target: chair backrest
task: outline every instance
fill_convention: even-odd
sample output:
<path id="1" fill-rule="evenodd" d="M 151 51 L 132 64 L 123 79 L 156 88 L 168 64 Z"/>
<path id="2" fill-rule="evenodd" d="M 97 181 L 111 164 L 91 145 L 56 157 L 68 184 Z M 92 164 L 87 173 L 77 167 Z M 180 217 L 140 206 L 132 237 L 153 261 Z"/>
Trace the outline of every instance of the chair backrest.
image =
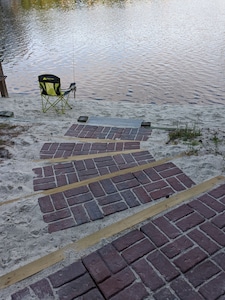
<path id="1" fill-rule="evenodd" d="M 50 74 L 45 74 L 38 76 L 39 85 L 41 90 L 41 94 L 51 96 L 57 96 L 61 95 L 60 86 L 61 88 L 60 79 L 60 78 L 54 75 Z"/>

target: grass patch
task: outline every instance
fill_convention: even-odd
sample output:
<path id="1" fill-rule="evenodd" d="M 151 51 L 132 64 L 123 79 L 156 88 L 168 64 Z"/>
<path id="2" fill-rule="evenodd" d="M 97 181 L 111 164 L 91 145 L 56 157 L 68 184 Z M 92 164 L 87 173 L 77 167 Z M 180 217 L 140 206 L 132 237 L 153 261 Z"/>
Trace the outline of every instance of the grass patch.
<path id="1" fill-rule="evenodd" d="M 192 140 L 194 140 L 196 138 L 200 136 L 201 136 L 201 131 L 194 126 L 193 128 L 189 128 L 186 124 L 186 127 L 184 128 L 178 128 L 173 131 L 170 131 L 169 134 L 169 142 L 179 140 L 186 141 L 193 141 L 193 143 L 197 142 Z"/>

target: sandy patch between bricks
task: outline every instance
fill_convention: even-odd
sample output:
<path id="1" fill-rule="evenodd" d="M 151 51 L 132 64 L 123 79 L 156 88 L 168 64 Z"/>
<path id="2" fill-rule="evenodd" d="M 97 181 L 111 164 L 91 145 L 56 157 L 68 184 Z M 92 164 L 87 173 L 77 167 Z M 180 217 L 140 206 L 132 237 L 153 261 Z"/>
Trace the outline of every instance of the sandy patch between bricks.
<path id="1" fill-rule="evenodd" d="M 65 133 L 72 124 L 76 123 L 79 116 L 100 116 L 124 118 L 136 118 L 151 122 L 153 127 L 158 127 L 152 130 L 152 134 L 148 141 L 141 143 L 141 148 L 149 150 L 156 160 L 190 151 L 190 145 L 184 143 L 168 144 L 168 132 L 159 128 L 165 127 L 188 126 L 196 126 L 202 131 L 201 141 L 197 147 L 198 151 L 198 156 L 185 156 L 173 162 L 197 184 L 218 175 L 224 175 L 225 165 L 225 138 L 225 107 L 221 105 L 204 106 L 192 105 L 163 105 L 159 106 L 155 105 L 95 101 L 87 102 L 75 99 L 74 108 L 63 115 L 57 115 L 53 110 L 45 114 L 41 113 L 41 105 L 39 97 L 16 97 L 2 100 L 1 110 L 14 111 L 14 118 L 1 118 L 1 122 L 17 125 L 28 126 L 28 130 L 13 139 L 13 144 L 6 147 L 13 157 L 6 159 L 1 163 L 0 183 L 1 203 L 20 196 L 21 200 L 11 204 L 1 206 L 0 219 L 0 276 L 62 247 L 104 227 L 143 209 L 143 206 L 122 212 L 97 221 L 51 234 L 47 230 L 47 224 L 43 222 L 43 217 L 37 201 L 38 195 L 23 200 L 24 196 L 33 193 L 33 168 L 38 167 L 45 164 L 33 161 L 39 158 L 39 153 L 43 144 L 47 142 L 62 142 Z M 16 288 L 23 288 L 24 281 L 0 292 L 0 299 L 7 299 L 8 295 L 14 293 Z M 68 264 L 85 253 L 71 253 L 67 254 L 67 260 L 61 264 Z M 36 282 L 40 273 L 27 280 Z M 216 135 L 218 143 L 213 139 Z M 103 240 L 102 245 L 108 241 Z M 57 267 L 53 266 L 51 272 Z M 49 270 L 45 270 L 46 275 Z"/>

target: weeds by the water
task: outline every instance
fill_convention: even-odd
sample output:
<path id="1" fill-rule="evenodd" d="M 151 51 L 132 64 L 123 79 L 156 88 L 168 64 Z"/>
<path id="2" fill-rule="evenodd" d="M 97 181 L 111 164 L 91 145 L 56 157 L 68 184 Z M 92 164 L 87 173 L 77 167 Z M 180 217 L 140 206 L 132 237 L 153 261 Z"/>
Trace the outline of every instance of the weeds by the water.
<path id="1" fill-rule="evenodd" d="M 198 130 L 196 126 L 194 126 L 191 128 L 189 128 L 186 124 L 185 128 L 181 128 L 181 127 L 169 132 L 169 142 L 177 140 L 188 141 L 190 141 L 197 142 L 192 140 L 195 139 L 195 138 L 201 136 L 201 132 L 199 128 Z"/>

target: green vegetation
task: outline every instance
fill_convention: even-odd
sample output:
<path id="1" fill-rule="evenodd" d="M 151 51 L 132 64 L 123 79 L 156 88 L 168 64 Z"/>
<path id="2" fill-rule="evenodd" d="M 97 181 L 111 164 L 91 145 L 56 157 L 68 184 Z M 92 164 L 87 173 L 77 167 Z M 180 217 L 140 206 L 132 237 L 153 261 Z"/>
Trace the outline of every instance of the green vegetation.
<path id="1" fill-rule="evenodd" d="M 187 141 L 192 141 L 193 145 L 195 144 L 196 146 L 196 140 L 193 140 L 196 138 L 202 135 L 200 129 L 197 129 L 196 126 L 193 126 L 193 128 L 189 128 L 186 124 L 186 127 L 184 128 L 178 128 L 173 131 L 170 131 L 169 134 L 169 142 L 178 140 Z"/>

